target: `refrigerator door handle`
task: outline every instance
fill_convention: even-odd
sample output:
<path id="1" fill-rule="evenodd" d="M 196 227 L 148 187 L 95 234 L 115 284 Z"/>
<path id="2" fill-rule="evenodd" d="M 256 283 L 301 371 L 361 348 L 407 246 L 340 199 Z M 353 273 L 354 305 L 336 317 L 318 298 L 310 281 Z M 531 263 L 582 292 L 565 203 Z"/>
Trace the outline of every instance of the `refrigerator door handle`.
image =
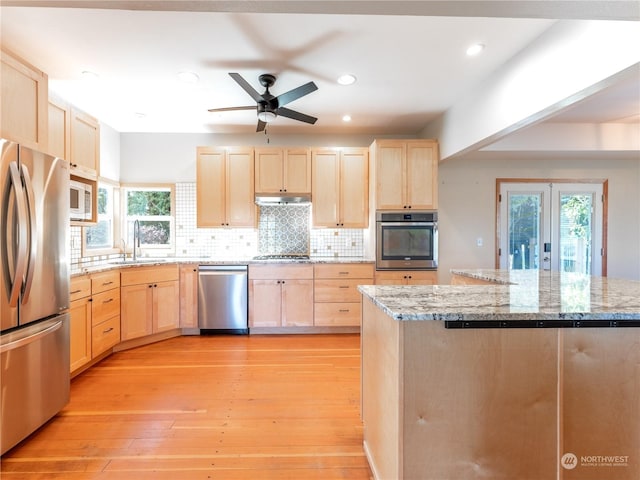
<path id="1" fill-rule="evenodd" d="M 14 240 L 17 236 L 17 251 L 8 249 L 12 246 L 6 245 L 2 252 L 8 257 L 12 256 L 13 258 L 7 258 L 6 270 L 5 274 L 9 277 L 7 281 L 10 287 L 9 300 L 9 306 L 13 308 L 17 306 L 19 296 L 21 292 L 22 282 L 26 266 L 27 248 L 27 209 L 22 187 L 19 170 L 17 162 L 11 162 L 9 165 L 9 173 L 8 177 L 11 184 L 7 190 L 3 203 L 2 208 L 6 209 L 4 222 L 8 224 L 4 227 L 11 230 Z M 13 189 L 15 197 L 15 209 L 17 213 L 17 223 L 14 219 L 8 220 L 9 208 L 9 198 L 11 189 Z M 13 278 L 9 278 L 11 274 L 10 269 L 10 263 L 14 263 L 14 267 Z M 16 244 L 12 239 L 11 243 Z"/>
<path id="2" fill-rule="evenodd" d="M 22 299 L 22 304 L 28 303 L 34 276 L 37 252 L 37 231 L 35 197 L 33 186 L 29 172 L 25 165 L 21 165 L 21 171 L 24 182 L 27 202 L 28 224 L 28 260 Z"/>
<path id="3" fill-rule="evenodd" d="M 61 328 L 63 323 L 62 320 L 54 320 L 54 323 L 47 326 L 31 334 L 6 343 L 0 344 L 0 353 L 4 353 L 24 346 L 35 342 L 47 335 Z"/>

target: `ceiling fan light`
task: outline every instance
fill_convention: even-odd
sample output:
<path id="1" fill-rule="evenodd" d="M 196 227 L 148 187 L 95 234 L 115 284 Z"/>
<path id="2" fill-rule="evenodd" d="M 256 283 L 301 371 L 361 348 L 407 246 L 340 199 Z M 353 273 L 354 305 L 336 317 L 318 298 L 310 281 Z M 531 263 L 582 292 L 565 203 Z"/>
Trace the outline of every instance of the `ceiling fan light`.
<path id="1" fill-rule="evenodd" d="M 258 119 L 263 122 L 265 123 L 269 123 L 276 119 L 276 115 L 274 112 L 268 111 L 263 111 L 258 113 Z"/>

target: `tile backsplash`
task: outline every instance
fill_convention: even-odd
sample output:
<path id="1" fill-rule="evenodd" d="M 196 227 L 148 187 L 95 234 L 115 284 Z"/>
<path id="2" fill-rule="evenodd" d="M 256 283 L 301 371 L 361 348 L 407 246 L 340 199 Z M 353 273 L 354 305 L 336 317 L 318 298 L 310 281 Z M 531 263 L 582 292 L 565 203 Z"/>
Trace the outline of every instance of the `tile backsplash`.
<path id="1" fill-rule="evenodd" d="M 196 223 L 196 183 L 175 183 L 175 251 L 163 252 L 166 256 L 187 257 L 250 257 L 260 254 L 301 253 L 303 248 L 316 257 L 364 257 L 364 232 L 360 229 L 311 229 L 311 205 L 301 205 L 261 206 L 257 229 L 247 228 L 197 228 Z M 112 256 L 82 257 L 81 240 L 81 227 L 73 226 L 71 230 L 71 265 L 83 265 L 108 259 Z"/>

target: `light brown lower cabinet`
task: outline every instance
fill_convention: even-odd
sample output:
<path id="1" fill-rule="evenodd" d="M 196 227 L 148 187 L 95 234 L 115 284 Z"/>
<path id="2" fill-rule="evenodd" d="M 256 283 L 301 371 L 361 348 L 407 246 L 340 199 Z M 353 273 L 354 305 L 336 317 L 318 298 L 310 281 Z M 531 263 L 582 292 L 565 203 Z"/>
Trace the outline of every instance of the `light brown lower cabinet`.
<path id="1" fill-rule="evenodd" d="M 349 263 L 338 263 L 334 264 L 314 264 L 314 326 L 359 326 L 361 319 L 361 295 L 358 290 L 358 285 L 370 285 L 374 283 L 374 268 L 372 264 Z"/>
<path id="2" fill-rule="evenodd" d="M 122 331 L 121 336 L 123 341 L 178 328 L 179 324 L 179 274 L 177 265 L 164 265 L 160 266 L 138 267 L 123 269 L 121 276 L 121 327 Z"/>
<path id="3" fill-rule="evenodd" d="M 92 327 L 91 320 L 91 281 L 88 275 L 73 277 L 70 284 L 70 306 L 69 310 L 70 318 L 70 371 L 73 372 L 90 361 L 92 357 L 91 346 L 92 338 L 91 331 Z"/>
<path id="4" fill-rule="evenodd" d="M 182 265 L 179 267 L 180 287 L 180 297 L 179 301 L 180 307 L 180 317 L 179 326 L 182 328 L 198 328 L 198 265 L 190 264 L 192 265 Z"/>
<path id="5" fill-rule="evenodd" d="M 74 277 L 71 279 L 70 296 L 70 371 L 74 372 L 113 347 L 120 342 L 120 274 L 118 270 Z"/>
<path id="6" fill-rule="evenodd" d="M 375 272 L 375 285 L 433 285 L 437 284 L 437 271 L 410 271 L 406 270 L 390 271 L 381 271 L 379 270 Z"/>
<path id="7" fill-rule="evenodd" d="M 313 325 L 313 265 L 274 265 L 249 265 L 249 328 L 274 327 L 305 327 Z"/>

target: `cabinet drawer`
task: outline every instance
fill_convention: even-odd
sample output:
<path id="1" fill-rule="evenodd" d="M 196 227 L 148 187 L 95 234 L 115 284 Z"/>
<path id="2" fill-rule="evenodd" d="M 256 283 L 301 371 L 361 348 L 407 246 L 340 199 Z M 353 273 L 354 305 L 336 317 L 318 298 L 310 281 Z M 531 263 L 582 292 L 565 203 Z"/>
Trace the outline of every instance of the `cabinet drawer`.
<path id="1" fill-rule="evenodd" d="M 70 283 L 70 302 L 81 298 L 86 297 L 91 295 L 91 279 L 85 275 L 86 276 L 72 277 Z"/>
<path id="2" fill-rule="evenodd" d="M 342 264 L 318 264 L 314 266 L 314 274 L 316 279 L 321 278 L 359 278 L 372 279 L 374 275 L 374 268 L 372 264 L 353 264 L 346 263 Z"/>
<path id="3" fill-rule="evenodd" d="M 104 272 L 91 275 L 91 290 L 94 295 L 101 292 L 112 289 L 120 287 L 120 272 L 117 270 L 114 271 Z"/>
<path id="4" fill-rule="evenodd" d="M 109 290 L 93 296 L 92 307 L 92 325 L 97 325 L 109 318 L 120 314 L 120 288 Z"/>
<path id="5" fill-rule="evenodd" d="M 120 316 L 118 315 L 92 327 L 92 355 L 94 358 L 114 346 L 120 342 Z"/>
<path id="6" fill-rule="evenodd" d="M 314 303 L 314 325 L 319 326 L 359 326 L 361 319 L 361 303 Z"/>
<path id="7" fill-rule="evenodd" d="M 357 287 L 361 284 L 373 283 L 372 279 L 368 280 L 364 279 L 316 279 L 314 283 L 314 302 L 358 302 L 362 299 Z"/>
<path id="8" fill-rule="evenodd" d="M 156 283 L 166 281 L 173 281 L 179 279 L 178 265 L 174 265 L 170 265 L 143 267 L 135 267 L 123 269 L 121 272 L 121 285 L 123 286 L 150 283 Z"/>
<path id="9" fill-rule="evenodd" d="M 313 265 L 305 264 L 289 265 L 291 264 L 280 264 L 278 265 L 250 265 L 248 274 L 249 280 L 254 280 L 258 279 L 263 280 L 302 279 L 313 279 Z"/>

